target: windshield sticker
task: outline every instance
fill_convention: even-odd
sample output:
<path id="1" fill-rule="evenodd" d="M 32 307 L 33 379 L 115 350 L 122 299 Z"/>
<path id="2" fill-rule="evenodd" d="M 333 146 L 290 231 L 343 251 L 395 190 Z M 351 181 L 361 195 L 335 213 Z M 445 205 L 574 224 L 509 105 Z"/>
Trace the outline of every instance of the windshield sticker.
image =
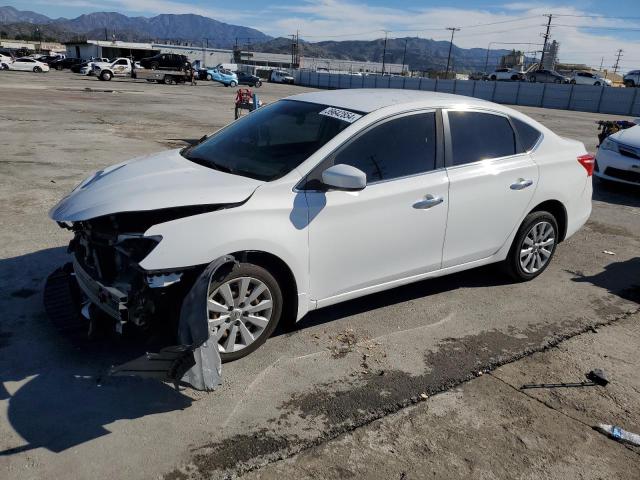
<path id="1" fill-rule="evenodd" d="M 352 112 L 333 107 L 329 107 L 318 113 L 322 115 L 334 118 L 350 123 L 354 122 L 362 117 L 362 115 Z"/>

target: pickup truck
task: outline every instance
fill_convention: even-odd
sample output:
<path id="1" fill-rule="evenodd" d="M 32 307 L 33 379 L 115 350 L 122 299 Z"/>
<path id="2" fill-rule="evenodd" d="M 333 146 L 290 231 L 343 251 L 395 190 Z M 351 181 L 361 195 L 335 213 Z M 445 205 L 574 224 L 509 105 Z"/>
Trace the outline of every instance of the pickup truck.
<path id="1" fill-rule="evenodd" d="M 111 80 L 114 76 L 118 76 L 122 77 L 131 75 L 131 60 L 127 58 L 122 57 L 116 59 L 109 63 L 97 62 L 93 63 L 93 72 L 100 80 L 107 81 Z"/>
<path id="2" fill-rule="evenodd" d="M 119 58 L 108 64 L 94 64 L 94 74 L 101 80 L 108 81 L 115 77 L 130 77 L 138 79 L 145 79 L 150 82 L 154 82 L 169 84 L 183 83 L 190 78 L 188 71 L 174 70 L 156 70 L 144 69 L 136 62 L 132 71 L 131 59 L 126 58 Z"/>

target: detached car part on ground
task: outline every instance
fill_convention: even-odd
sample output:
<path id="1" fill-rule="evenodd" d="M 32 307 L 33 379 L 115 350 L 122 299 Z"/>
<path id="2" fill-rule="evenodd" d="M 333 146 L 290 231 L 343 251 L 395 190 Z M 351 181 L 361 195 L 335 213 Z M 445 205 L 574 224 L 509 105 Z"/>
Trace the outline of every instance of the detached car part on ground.
<path id="1" fill-rule="evenodd" d="M 426 92 L 359 89 L 309 93 L 290 97 L 254 111 L 190 148 L 165 152 L 105 168 L 86 179 L 49 212 L 52 219 L 73 233 L 70 249 L 75 277 L 90 306 L 84 309 L 108 317 L 119 330 L 136 329 L 150 335 L 158 331 L 169 332 L 170 354 L 180 351 L 195 358 L 181 359 L 168 376 L 195 362 L 190 374 L 206 375 L 204 365 L 215 365 L 214 346 L 223 361 L 238 359 L 258 348 L 272 333 L 280 321 L 299 321 L 308 311 L 413 282 L 500 261 L 516 280 L 532 280 L 547 268 L 559 243 L 577 231 L 588 219 L 591 209 L 593 159 L 579 142 L 561 138 L 537 122 L 510 108 L 468 97 Z"/>

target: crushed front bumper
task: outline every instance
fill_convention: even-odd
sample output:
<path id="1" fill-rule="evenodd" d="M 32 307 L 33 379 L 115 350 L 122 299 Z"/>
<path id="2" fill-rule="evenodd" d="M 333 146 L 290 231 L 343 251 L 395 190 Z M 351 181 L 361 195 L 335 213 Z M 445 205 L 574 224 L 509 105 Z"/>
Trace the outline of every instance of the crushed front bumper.
<path id="1" fill-rule="evenodd" d="M 90 302 L 121 324 L 127 321 L 128 317 L 127 302 L 127 294 L 113 287 L 106 286 L 95 280 L 84 270 L 75 257 L 73 258 L 73 268 L 77 282 L 82 292 L 86 295 Z"/>

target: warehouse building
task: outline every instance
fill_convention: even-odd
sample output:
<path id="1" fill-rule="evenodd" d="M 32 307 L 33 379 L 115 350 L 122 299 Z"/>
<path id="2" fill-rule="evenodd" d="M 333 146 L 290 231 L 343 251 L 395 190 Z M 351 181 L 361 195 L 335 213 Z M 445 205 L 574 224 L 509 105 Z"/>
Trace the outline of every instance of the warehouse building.
<path id="1" fill-rule="evenodd" d="M 67 57 L 88 59 L 93 58 L 102 58 L 132 57 L 137 60 L 161 53 L 171 53 L 184 55 L 193 63 L 208 67 L 212 67 L 222 63 L 233 63 L 245 65 L 247 70 L 284 68 L 288 69 L 292 67 L 292 58 L 290 54 L 283 54 L 248 51 L 237 51 L 213 48 L 153 43 L 144 43 L 102 40 L 88 40 L 80 42 L 74 41 L 65 43 Z M 382 63 L 307 57 L 301 56 L 299 67 L 314 70 L 357 73 L 382 73 Z M 384 69 L 385 73 L 399 74 L 409 69 L 406 65 L 386 63 Z"/>

